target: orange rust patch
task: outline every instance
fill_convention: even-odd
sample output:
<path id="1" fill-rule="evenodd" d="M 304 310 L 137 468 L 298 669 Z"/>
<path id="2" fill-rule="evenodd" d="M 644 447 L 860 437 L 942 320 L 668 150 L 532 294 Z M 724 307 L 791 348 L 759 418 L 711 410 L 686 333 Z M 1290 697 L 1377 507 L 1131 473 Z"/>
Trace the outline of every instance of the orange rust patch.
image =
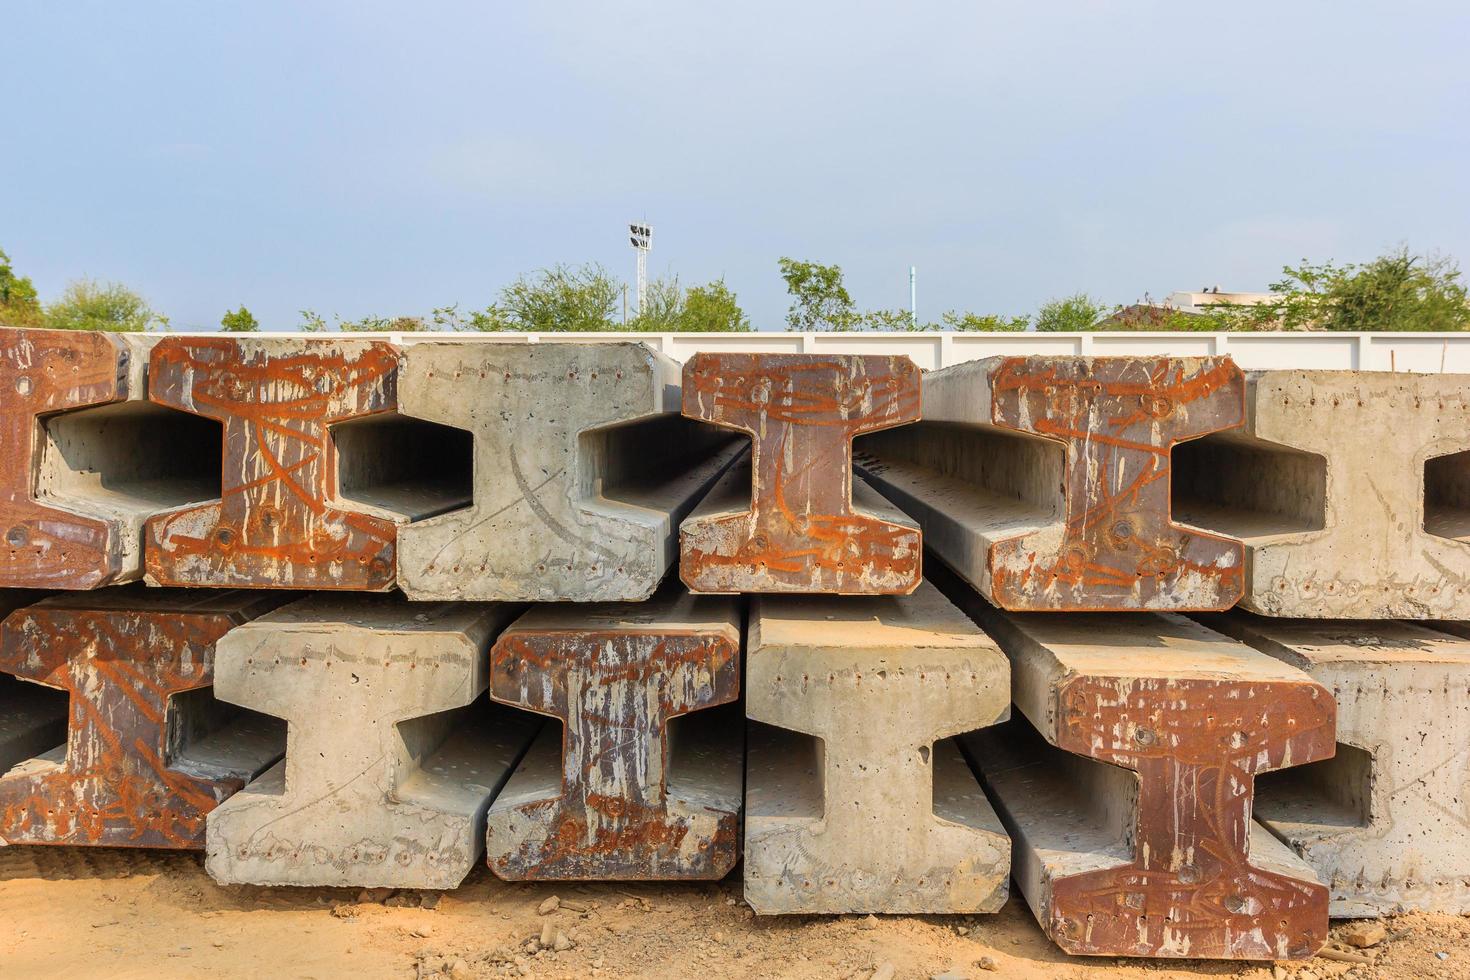
<path id="1" fill-rule="evenodd" d="M 681 533 L 681 578 L 692 590 L 703 592 L 826 592 L 860 594 L 907 594 L 919 585 L 921 544 L 919 532 L 854 510 L 852 502 L 852 437 L 916 421 L 920 418 L 920 371 L 905 357 L 883 356 L 701 353 L 686 363 L 683 373 L 683 414 L 748 434 L 752 440 L 751 508 L 747 513 L 690 522 Z"/>
<path id="2" fill-rule="evenodd" d="M 120 401 L 127 397 L 127 351 L 116 338 L 94 332 L 0 328 L 0 461 L 0 587 L 88 589 L 115 582 L 124 570 L 113 546 L 118 531 L 106 522 L 36 502 L 34 478 L 40 447 L 40 415 Z"/>
<path id="3" fill-rule="evenodd" d="M 274 344 L 228 338 L 169 338 L 155 346 L 150 363 L 150 398 L 155 402 L 220 421 L 224 428 L 222 500 L 149 518 L 146 531 L 146 565 L 151 580 L 163 585 L 384 590 L 394 585 L 396 528 L 392 520 L 340 508 L 337 490 L 337 458 L 330 425 L 390 411 L 396 407 L 396 352 L 386 342 L 311 340 Z"/>
<path id="4" fill-rule="evenodd" d="M 1005 359 L 992 375 L 992 421 L 996 426 L 1050 439 L 1065 445 L 1064 528 L 1060 538 L 1049 532 L 998 542 L 989 555 L 994 602 L 1010 610 L 1118 610 L 1152 608 L 1215 610 L 1232 607 L 1244 593 L 1243 545 L 1238 541 L 1174 523 L 1170 514 L 1171 448 L 1179 442 L 1244 425 L 1245 379 L 1230 359 L 1014 357 Z"/>

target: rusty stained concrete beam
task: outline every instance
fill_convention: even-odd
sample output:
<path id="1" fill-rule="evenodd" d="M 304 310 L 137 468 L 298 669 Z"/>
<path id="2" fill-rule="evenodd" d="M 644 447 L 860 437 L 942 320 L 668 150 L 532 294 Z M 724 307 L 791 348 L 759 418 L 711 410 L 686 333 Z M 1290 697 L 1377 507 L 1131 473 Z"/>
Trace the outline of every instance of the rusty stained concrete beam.
<path id="1" fill-rule="evenodd" d="M 158 453 L 149 451 L 132 426 L 146 397 L 145 371 L 151 338 L 83 331 L 0 328 L 0 445 L 4 446 L 0 482 L 0 587 L 88 589 L 135 580 L 142 575 L 142 521 L 170 499 L 152 500 L 144 481 L 153 476 Z M 75 425 L 83 416 L 89 424 Z"/>
<path id="2" fill-rule="evenodd" d="M 504 604 L 412 604 L 396 596 L 325 593 L 290 604 L 234 632 L 219 645 L 216 690 L 220 697 L 288 721 L 286 757 L 209 816 L 206 868 L 216 881 L 226 884 L 431 888 L 456 888 L 484 852 L 484 813 L 535 735 L 538 719 L 485 703 L 491 641 L 520 609 Z"/>
<path id="3" fill-rule="evenodd" d="M 738 825 L 742 804 L 743 719 L 734 704 L 739 694 L 742 638 L 741 604 L 735 597 L 692 596 L 672 576 L 651 600 L 634 604 L 534 607 L 501 635 L 491 654 L 491 694 L 494 700 L 560 719 L 561 724 L 547 724 L 488 814 L 488 864 L 497 875 L 508 880 L 563 879 L 608 880 L 720 879 L 739 857 Z"/>
<path id="4" fill-rule="evenodd" d="M 1044 931 L 1068 954 L 1221 959 L 1298 959 L 1313 955 L 1327 937 L 1328 892 L 1309 866 L 1252 819 L 1255 778 L 1263 772 L 1325 759 L 1333 755 L 1334 707 L 1331 694 L 1306 674 L 1177 615 L 1001 613 L 972 594 L 961 602 L 1011 659 L 1014 704 L 1023 715 L 1006 728 L 979 733 L 961 740 L 1015 843 L 1015 878 Z M 965 589 L 953 576 L 938 573 L 944 588 Z"/>
<path id="5" fill-rule="evenodd" d="M 1241 608 L 1278 617 L 1402 619 L 1470 619 L 1470 375 L 1335 371 L 1269 371 L 1248 374 L 1248 424 L 1240 432 L 1208 437 L 1176 452 L 1175 510 L 1185 520 L 1244 540 L 1247 574 Z"/>
<path id="6" fill-rule="evenodd" d="M 955 744 L 954 736 L 1004 720 L 1009 708 L 1009 665 L 994 643 L 926 581 L 912 595 L 858 599 L 834 597 L 761 597 L 752 601 L 747 649 L 747 715 L 752 721 L 747 763 L 744 877 L 745 898 L 757 913 L 978 913 L 998 910 L 1007 898 L 1010 849 L 1004 830 Z"/>
<path id="7" fill-rule="evenodd" d="M 53 749 L 66 741 L 68 710 L 66 694 L 35 683 L 29 683 L 5 673 L 0 673 L 0 776 L 19 763 Z M 42 599 L 46 593 L 33 590 L 17 589 L 0 589 L 0 621 L 15 610 Z"/>
<path id="8" fill-rule="evenodd" d="M 345 339 L 183 337 L 162 339 L 153 350 L 149 369 L 152 401 L 221 422 L 224 431 L 219 499 L 153 516 L 147 523 L 147 571 L 150 584 L 263 588 L 386 590 L 394 585 L 398 525 L 464 502 L 468 493 L 424 482 L 403 493 L 347 499 L 343 483 L 369 469 L 368 483 L 420 456 L 422 436 L 395 422 L 397 350 L 386 342 Z M 368 443 L 349 462 L 341 444 L 344 438 Z M 379 444 L 366 438 L 368 433 L 384 437 Z"/>
<path id="9" fill-rule="evenodd" d="M 920 370 L 905 356 L 699 353 L 684 365 L 685 416 L 744 433 L 752 442 L 748 462 L 730 470 L 681 526 L 680 576 L 692 591 L 707 593 L 783 593 L 896 594 L 910 593 L 920 584 L 921 535 L 915 523 L 853 478 L 852 443 L 854 436 L 912 423 L 921 417 Z"/>
<path id="10" fill-rule="evenodd" d="M 406 594 L 416 600 L 637 601 L 651 596 L 677 558 L 676 527 L 687 512 L 737 456 L 741 446 L 726 433 L 682 420 L 679 364 L 642 343 L 560 343 L 514 344 L 437 342 L 406 347 L 399 393 L 405 414 L 470 431 L 474 441 L 474 500 L 470 507 L 413 524 L 400 532 L 399 580 Z"/>
<path id="11" fill-rule="evenodd" d="M 1337 753 L 1332 759 L 1271 775 L 1259 785 L 1256 818 L 1306 860 L 1330 886 L 1332 917 L 1360 918 L 1420 911 L 1454 914 L 1470 913 L 1470 648 L 1465 624 L 1443 624 L 1463 635 L 1441 632 L 1441 624 L 1371 621 L 1279 620 L 1236 611 L 1199 617 L 1206 625 L 1302 670 L 1333 692 L 1337 705 Z"/>
<path id="12" fill-rule="evenodd" d="M 67 693 L 70 703 L 63 743 L 20 763 L 0 778 L 0 841 L 7 843 L 202 849 L 206 814 L 281 755 L 285 734 L 270 720 L 217 703 L 208 691 L 213 680 L 215 646 L 221 637 L 281 602 L 280 597 L 249 593 L 142 589 L 134 586 L 51 597 L 11 613 L 0 627 L 0 671 Z"/>
<path id="13" fill-rule="evenodd" d="M 925 374 L 925 420 L 919 425 L 866 438 L 858 445 L 857 466 L 863 478 L 922 524 L 926 544 L 994 604 L 1011 610 L 1212 610 L 1233 606 L 1243 591 L 1243 549 L 1237 541 L 1181 524 L 1170 512 L 1171 451 L 1180 442 L 1243 424 L 1245 378 L 1229 358 L 1031 356 L 989 358 Z"/>

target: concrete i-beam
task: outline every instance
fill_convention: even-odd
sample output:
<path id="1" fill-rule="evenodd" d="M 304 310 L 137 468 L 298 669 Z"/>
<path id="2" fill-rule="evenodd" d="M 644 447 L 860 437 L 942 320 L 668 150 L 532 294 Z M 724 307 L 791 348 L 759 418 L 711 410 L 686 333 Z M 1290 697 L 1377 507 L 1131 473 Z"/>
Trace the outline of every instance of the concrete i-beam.
<path id="1" fill-rule="evenodd" d="M 994 911 L 1006 901 L 1010 844 L 952 737 L 1005 719 L 1009 703 L 1007 662 L 993 642 L 926 582 L 913 595 L 864 599 L 773 597 L 753 600 L 747 647 L 747 713 L 752 722 L 747 768 L 744 875 L 745 899 L 759 913 L 972 913 Z"/>
<path id="2" fill-rule="evenodd" d="M 691 596 L 672 577 L 652 600 L 635 604 L 534 607 L 501 635 L 491 656 L 491 695 L 495 700 L 558 718 L 562 724 L 547 724 L 490 810 L 486 850 L 491 869 L 505 879 L 720 879 L 736 864 L 742 794 L 743 720 L 734 705 L 740 689 L 741 607 L 734 597 Z"/>
<path id="3" fill-rule="evenodd" d="M 693 592 L 896 594 L 913 592 L 920 580 L 921 536 L 915 524 L 852 476 L 852 437 L 917 421 L 921 410 L 920 371 L 906 356 L 699 353 L 684 365 L 684 415 L 746 434 L 752 443 L 748 463 L 731 469 L 681 527 L 680 575 Z"/>
<path id="4" fill-rule="evenodd" d="M 1243 592 L 1241 544 L 1176 522 L 1170 508 L 1171 451 L 1178 443 L 1243 424 L 1244 377 L 1229 358 L 1073 357 L 992 357 L 925 374 L 923 423 L 869 437 L 857 444 L 858 473 L 922 525 L 925 543 L 994 604 L 1012 610 L 1208 610 L 1230 608 Z"/>
<path id="5" fill-rule="evenodd" d="M 0 328 L 0 537 L 0 587 L 82 590 L 131 581 L 142 577 L 142 526 L 145 518 L 161 509 L 208 498 L 217 492 L 218 474 L 210 472 L 209 458 L 218 452 L 219 435 L 209 423 L 147 404 L 145 385 L 148 350 L 157 338 L 83 331 Z"/>
<path id="6" fill-rule="evenodd" d="M 150 582 L 165 585 L 386 591 L 394 583 L 397 526 L 466 502 L 468 481 L 453 478 L 453 443 L 432 429 L 395 416 L 397 350 L 383 342 L 345 339 L 182 337 L 162 339 L 153 349 L 150 364 L 150 397 L 154 402 L 216 420 L 224 426 L 219 499 L 153 516 L 147 523 L 147 569 Z"/>
<path id="7" fill-rule="evenodd" d="M 1253 612 L 1280 617 L 1351 618 L 1470 619 L 1470 375 L 1335 371 L 1268 371 L 1249 375 L 1247 426 L 1239 432 L 1212 436 L 1179 449 L 1175 457 L 1175 510 L 1182 520 L 1243 539 L 1246 551 L 1246 586 L 1241 606 Z"/>
<path id="8" fill-rule="evenodd" d="M 0 777 L 0 841 L 11 844 L 47 844 L 202 849 L 206 814 L 281 756 L 285 735 L 274 721 L 217 702 L 208 690 L 213 680 L 215 647 L 221 637 L 281 602 L 278 596 L 234 592 L 148 590 L 135 586 L 52 597 L 12 612 L 0 627 L 0 671 L 68 693 L 70 710 L 63 744 L 53 744 Z"/>
<path id="9" fill-rule="evenodd" d="M 1329 885 L 1333 917 L 1364 917 L 1424 911 L 1458 914 L 1470 912 L 1470 661 L 1470 640 L 1421 625 L 1395 621 L 1325 621 L 1269 619 L 1240 611 L 1201 618 L 1207 625 L 1305 671 L 1333 692 L 1337 705 L 1337 754 L 1330 760 L 1274 774 L 1261 782 L 1256 809 L 1258 819 L 1306 860 Z"/>
<path id="10" fill-rule="evenodd" d="M 1251 819 L 1255 777 L 1261 773 L 1332 756 L 1334 708 L 1330 693 L 1306 674 L 1177 615 L 1001 613 L 977 598 L 968 606 L 1011 659 L 1014 703 L 1022 714 L 1009 729 L 978 733 L 962 740 L 1014 842 L 1015 878 L 1044 931 L 1068 954 L 1243 959 L 1283 959 L 1311 957 L 1327 938 L 1328 891 L 1303 861 Z"/>
<path id="11" fill-rule="evenodd" d="M 491 344 L 444 342 L 411 345 L 404 351 L 399 396 L 405 414 L 471 431 L 474 442 L 474 500 L 470 507 L 410 525 L 399 534 L 399 579 L 411 599 L 628 601 L 649 598 L 677 557 L 677 524 L 741 450 L 728 434 L 680 419 L 679 365 L 641 344 Z"/>
<path id="12" fill-rule="evenodd" d="M 268 885 L 452 888 L 460 883 L 483 852 L 485 812 L 532 739 L 539 721 L 532 716 L 485 704 L 491 641 L 519 609 L 501 604 L 412 604 L 391 596 L 323 594 L 295 602 L 235 631 L 219 645 L 216 689 L 220 697 L 288 720 L 286 758 L 209 816 L 206 867 L 217 882 Z"/>

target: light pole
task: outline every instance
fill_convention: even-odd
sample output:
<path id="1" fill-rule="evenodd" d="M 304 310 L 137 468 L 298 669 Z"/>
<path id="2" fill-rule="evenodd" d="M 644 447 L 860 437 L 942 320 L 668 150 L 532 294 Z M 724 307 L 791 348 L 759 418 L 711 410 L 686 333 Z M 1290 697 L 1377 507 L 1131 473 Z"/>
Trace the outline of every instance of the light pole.
<path id="1" fill-rule="evenodd" d="M 911 324 L 915 330 L 918 326 L 917 310 L 916 275 L 916 266 L 910 266 L 910 292 L 911 314 Z"/>
<path id="2" fill-rule="evenodd" d="M 636 281 L 637 315 L 644 313 L 647 281 L 646 270 L 646 255 L 651 248 L 652 228 L 646 223 L 629 223 L 630 242 L 636 252 Z"/>

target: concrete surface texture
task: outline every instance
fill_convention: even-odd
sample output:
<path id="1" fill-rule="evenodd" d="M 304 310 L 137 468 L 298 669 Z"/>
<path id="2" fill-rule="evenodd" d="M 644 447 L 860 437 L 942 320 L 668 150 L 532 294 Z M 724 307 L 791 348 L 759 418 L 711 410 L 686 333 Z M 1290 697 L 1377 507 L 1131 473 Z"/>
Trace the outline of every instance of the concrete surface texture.
<path id="1" fill-rule="evenodd" d="M 396 525 L 466 502 L 469 487 L 441 487 L 424 475 L 410 491 L 371 498 L 372 490 L 434 458 L 424 451 L 426 437 L 390 417 L 396 403 L 397 350 L 386 343 L 362 340 L 205 337 L 163 339 L 152 351 L 150 366 L 151 401 L 218 421 L 223 426 L 222 487 L 216 500 L 151 517 L 147 524 L 147 566 L 149 582 L 162 585 L 384 590 L 394 585 Z M 366 484 L 370 502 L 347 500 L 342 490 L 354 480 Z M 348 459 L 338 432 L 358 451 Z"/>
<path id="2" fill-rule="evenodd" d="M 0 775 L 0 842 L 202 849 L 206 814 L 281 756 L 285 732 L 270 720 L 216 702 L 211 695 L 215 645 L 222 635 L 279 604 L 280 598 L 261 594 L 148 590 L 135 586 L 52 597 L 12 612 L 0 627 L 0 671 L 67 693 L 70 719 L 62 739 Z"/>
<path id="3" fill-rule="evenodd" d="M 1338 712 L 1336 756 L 1314 765 L 1274 774 L 1261 784 L 1256 809 L 1258 819 L 1311 864 L 1330 889 L 1333 917 L 1379 916 L 1418 910 L 1463 914 L 1470 911 L 1470 661 L 1470 640 L 1417 624 L 1388 621 L 1325 621 L 1269 619 L 1238 611 L 1206 618 L 1207 624 L 1304 671 L 1333 692 Z"/>
<path id="4" fill-rule="evenodd" d="M 653 598 L 640 604 L 535 606 L 502 634 L 491 656 L 491 695 L 496 701 L 548 715 L 560 723 L 547 724 L 488 814 L 487 851 L 491 870 L 506 879 L 722 879 L 739 857 L 738 825 L 742 802 L 743 719 L 734 705 L 740 691 L 741 605 L 734 597 L 692 596 L 672 577 Z"/>
<path id="5" fill-rule="evenodd" d="M 185 450 L 209 439 L 186 417 L 146 405 L 145 374 L 148 349 L 156 338 L 73 331 L 0 328 L 0 445 L 4 446 L 0 478 L 0 525 L 6 546 L 0 549 L 0 586 L 60 589 L 88 589 L 135 580 L 142 575 L 142 521 L 158 509 L 209 496 L 208 482 Z"/>
<path id="6" fill-rule="evenodd" d="M 535 735 L 536 719 L 485 705 L 491 641 L 519 610 L 503 604 L 412 604 L 390 596 L 323 594 L 295 602 L 231 633 L 218 647 L 216 691 L 221 698 L 288 720 L 286 758 L 209 816 L 207 832 L 207 869 L 220 883 L 455 888 L 483 853 L 485 810 Z"/>
<path id="7" fill-rule="evenodd" d="M 1241 425 L 1244 420 L 1244 375 L 1228 358 L 1092 357 L 1033 357 L 988 358 L 928 373 L 924 377 L 925 419 L 920 425 L 867 437 L 857 445 L 858 472 L 923 526 L 926 544 L 996 605 L 1012 610 L 1168 610 L 1225 609 L 1243 593 L 1243 547 L 1226 537 L 1181 525 L 1170 514 L 1171 449 L 1180 442 Z"/>
<path id="8" fill-rule="evenodd" d="M 952 737 L 1005 719 L 1009 706 L 1007 664 L 996 645 L 926 582 L 913 595 L 862 599 L 777 597 L 753 599 L 747 638 L 747 713 L 752 722 L 746 780 L 745 899 L 759 913 L 971 913 L 997 910 L 1007 895 L 1009 844 L 992 808 L 957 750 Z"/>
<path id="9" fill-rule="evenodd" d="M 727 434 L 680 419 L 679 370 L 674 362 L 640 344 L 488 344 L 446 342 L 408 346 L 403 354 L 399 395 L 404 414 L 473 432 L 474 488 L 472 506 L 412 524 L 399 534 L 399 580 L 404 591 L 413 599 L 627 601 L 650 597 L 677 557 L 676 531 L 679 522 L 741 448 Z"/>
<path id="10" fill-rule="evenodd" d="M 1175 452 L 1175 508 L 1183 520 L 1240 538 L 1245 542 L 1247 578 L 1243 609 L 1279 617 L 1470 619 L 1470 376 L 1338 371 L 1272 371 L 1249 375 L 1248 425 L 1239 433 L 1208 437 Z"/>
<path id="11" fill-rule="evenodd" d="M 912 521 L 852 479 L 852 437 L 917 421 L 921 408 L 920 371 L 905 357 L 837 355 L 701 353 L 684 365 L 685 416 L 744 433 L 752 443 L 748 467 L 730 471 L 681 527 L 680 575 L 695 592 L 898 594 L 913 592 L 920 580 L 921 535 Z"/>
<path id="12" fill-rule="evenodd" d="M 1328 892 L 1306 864 L 1252 821 L 1253 782 L 1260 773 L 1331 757 L 1334 714 L 1331 693 L 1304 673 L 1177 615 L 1005 613 L 977 606 L 981 622 L 1011 659 L 1014 703 L 1022 716 L 1007 733 L 980 733 L 965 740 L 1015 844 L 1015 879 L 1044 930 L 1068 953 L 1083 955 L 1261 959 L 1309 958 L 1327 938 Z"/>

